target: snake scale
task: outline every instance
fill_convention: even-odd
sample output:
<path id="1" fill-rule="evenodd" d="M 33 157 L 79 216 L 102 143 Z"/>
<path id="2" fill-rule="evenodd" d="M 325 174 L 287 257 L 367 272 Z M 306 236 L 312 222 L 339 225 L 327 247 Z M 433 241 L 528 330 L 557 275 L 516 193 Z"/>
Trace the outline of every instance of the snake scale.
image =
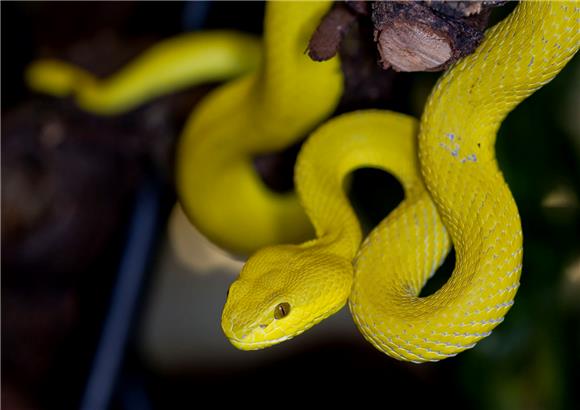
<path id="1" fill-rule="evenodd" d="M 355 322 L 366 339 L 381 351 L 397 359 L 414 362 L 437 361 L 474 346 L 500 323 L 513 303 L 522 269 L 522 231 L 517 207 L 495 160 L 495 138 L 502 121 L 515 106 L 557 75 L 580 47 L 580 8 L 573 2 L 523 2 L 504 20 L 490 29 L 475 53 L 459 61 L 440 78 L 429 97 L 420 123 L 408 116 L 382 110 L 368 110 L 345 114 L 327 121 L 310 135 L 299 155 L 294 174 L 298 196 L 269 193 L 251 165 L 251 157 L 291 145 L 331 114 L 343 89 L 337 57 L 321 64 L 310 61 L 304 54 L 310 35 L 332 2 L 271 2 L 267 5 L 264 40 L 261 49 L 254 40 L 229 33 L 210 33 L 188 42 L 165 43 L 161 52 L 146 55 L 105 84 L 97 81 L 85 72 L 61 62 L 39 61 L 27 72 L 31 87 L 58 96 L 75 94 L 80 105 L 87 110 L 108 114 L 126 110 L 148 98 L 191 84 L 245 75 L 216 89 L 195 110 L 182 135 L 178 154 L 177 177 L 181 200 L 192 222 L 214 242 L 236 253 L 254 253 L 230 288 L 222 316 L 222 330 L 236 347 L 248 350 L 266 347 L 292 338 L 349 304 Z M 377 167 L 395 175 L 404 187 L 405 199 L 364 239 L 357 219 L 344 192 L 345 177 L 359 167 Z M 447 284 L 430 296 L 418 297 L 422 287 L 444 260 L 453 243 L 457 264 Z M 314 227 L 316 238 L 300 244 L 311 230 L 306 214 Z M 181 61 L 189 68 L 178 71 L 177 81 L 170 76 Z"/>

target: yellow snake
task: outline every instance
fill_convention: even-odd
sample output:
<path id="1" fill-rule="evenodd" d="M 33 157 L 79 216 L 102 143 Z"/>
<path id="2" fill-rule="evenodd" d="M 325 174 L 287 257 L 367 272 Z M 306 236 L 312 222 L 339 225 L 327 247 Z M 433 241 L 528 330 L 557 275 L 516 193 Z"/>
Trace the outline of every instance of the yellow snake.
<path id="1" fill-rule="evenodd" d="M 502 120 L 520 102 L 554 77 L 578 50 L 580 43 L 580 9 L 577 3 L 547 2 L 523 2 L 506 19 L 488 31 L 485 39 L 475 53 L 460 61 L 440 79 L 428 100 L 421 122 L 418 143 L 421 173 L 428 192 L 423 187 L 415 161 L 412 119 L 385 112 L 354 113 L 328 122 L 313 134 L 301 152 L 295 170 L 296 185 L 304 206 L 316 229 L 317 239 L 300 245 L 273 246 L 260 251 L 245 264 L 238 280 L 232 284 L 222 316 L 222 329 L 236 347 L 249 350 L 266 347 L 297 335 L 340 309 L 347 300 L 358 328 L 376 348 L 397 359 L 416 362 L 435 361 L 454 355 L 473 346 L 501 322 L 512 304 L 518 287 L 522 264 L 522 232 L 517 208 L 495 160 L 495 137 Z M 355 168 L 369 166 L 385 169 L 398 177 L 405 190 L 405 200 L 367 238 L 357 254 L 354 269 L 350 263 L 361 241 L 360 227 L 342 191 L 343 178 Z M 450 280 L 439 290 L 429 297 L 418 297 L 420 290 L 442 261 L 450 246 L 446 229 L 456 250 L 456 265 Z"/>
<path id="2" fill-rule="evenodd" d="M 378 349 L 398 359 L 419 362 L 446 358 L 472 346 L 503 320 L 518 287 L 522 255 L 521 229 L 517 208 L 494 159 L 495 134 L 502 120 L 517 104 L 556 75 L 579 48 L 579 9 L 575 3 L 524 2 L 505 20 L 488 31 L 476 53 L 460 61 L 441 78 L 430 97 L 421 121 L 417 158 L 416 124 L 409 117 L 383 111 L 352 113 L 330 121 L 314 133 L 300 153 L 295 175 L 298 192 L 318 238 L 300 245 L 280 245 L 262 249 L 250 259 L 230 289 L 222 317 L 222 328 L 233 344 L 242 349 L 261 348 L 289 339 L 334 313 L 350 299 L 350 308 L 361 333 Z M 336 58 L 319 66 L 303 54 L 309 36 L 330 2 L 269 2 L 266 17 L 264 59 L 256 72 L 218 89 L 196 110 L 184 133 L 178 157 L 178 183 L 186 211 L 199 228 L 214 241 L 237 252 L 248 252 L 272 243 L 293 242 L 305 236 L 309 227 L 295 197 L 270 193 L 259 181 L 249 162 L 253 155 L 283 148 L 301 136 L 332 111 L 342 87 Z M 360 248 L 361 230 L 342 189 L 344 177 L 355 168 L 366 166 L 380 167 L 400 178 L 407 198 L 371 234 Z M 457 261 L 451 280 L 430 297 L 418 298 L 419 291 L 444 258 L 450 246 L 447 230 L 456 249 Z M 60 78 L 61 89 L 73 89 L 67 69 L 58 68 L 36 85 L 37 89 Z M 146 86 L 144 78 L 132 84 L 136 90 Z M 230 75 L 251 70 L 246 65 Z M 123 97 L 113 94 L 111 105 Z"/>

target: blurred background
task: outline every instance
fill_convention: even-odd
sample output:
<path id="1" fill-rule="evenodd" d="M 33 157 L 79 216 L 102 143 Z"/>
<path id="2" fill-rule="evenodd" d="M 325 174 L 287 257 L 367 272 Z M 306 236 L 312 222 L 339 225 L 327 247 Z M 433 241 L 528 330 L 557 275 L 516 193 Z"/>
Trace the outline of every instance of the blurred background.
<path id="1" fill-rule="evenodd" d="M 124 115 L 102 118 L 81 111 L 68 99 L 59 100 L 29 92 L 23 80 L 24 67 L 37 57 L 57 57 L 75 63 L 102 77 L 113 73 L 155 42 L 184 32 L 228 27 L 257 34 L 262 32 L 263 2 L 159 2 L 2 2 L 2 409 L 140 409 L 185 408 L 205 403 L 261 405 L 318 403 L 327 405 L 349 399 L 387 406 L 412 401 L 414 405 L 504 409 L 566 409 L 580 403 L 580 67 L 577 57 L 550 83 L 518 107 L 502 125 L 497 145 L 498 158 L 520 210 L 524 232 L 524 268 L 516 302 L 503 324 L 474 348 L 444 362 L 417 365 L 398 362 L 374 350 L 358 332 L 346 309 L 294 340 L 261 352 L 240 352 L 231 346 L 220 331 L 220 315 L 228 287 L 243 264 L 206 242 L 187 221 L 176 203 L 172 169 L 175 143 L 185 120 L 198 101 L 216 84 L 200 86 L 151 101 Z M 378 71 L 367 28 L 360 26 L 344 41 L 342 52 L 348 85 L 338 112 L 367 107 L 387 108 L 420 116 L 425 99 L 439 74 L 398 74 Z M 377 224 L 402 198 L 402 189 L 390 175 L 372 170 L 355 171 L 349 195 L 367 229 Z M 290 189 L 294 150 L 256 161 L 265 181 L 278 190 Z M 430 293 L 443 284 L 453 268 L 452 256 L 428 284 Z"/>

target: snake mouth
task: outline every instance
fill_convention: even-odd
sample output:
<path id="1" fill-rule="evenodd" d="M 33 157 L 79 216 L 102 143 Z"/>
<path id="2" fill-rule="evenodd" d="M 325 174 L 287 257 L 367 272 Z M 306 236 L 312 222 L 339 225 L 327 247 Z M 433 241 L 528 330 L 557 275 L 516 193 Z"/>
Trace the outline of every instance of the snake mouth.
<path id="1" fill-rule="evenodd" d="M 230 343 L 240 350 L 258 350 L 263 349 L 282 342 L 288 340 L 293 337 L 286 335 L 279 338 L 275 339 L 260 341 L 255 341 L 249 342 L 242 339 L 236 338 L 229 338 Z"/>

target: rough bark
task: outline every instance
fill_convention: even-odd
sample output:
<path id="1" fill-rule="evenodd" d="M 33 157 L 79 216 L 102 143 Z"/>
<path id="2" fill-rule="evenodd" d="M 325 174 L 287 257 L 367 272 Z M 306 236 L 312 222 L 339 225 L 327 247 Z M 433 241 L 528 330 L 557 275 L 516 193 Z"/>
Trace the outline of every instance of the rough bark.
<path id="1" fill-rule="evenodd" d="M 430 2 L 434 9 L 428 2 L 373 2 L 371 15 L 375 28 L 375 37 L 381 58 L 381 62 L 384 68 L 392 67 L 396 71 L 441 71 L 459 59 L 473 52 L 483 39 L 483 34 L 489 14 L 489 8 L 484 8 L 480 2 L 472 3 L 460 8 L 458 3 L 450 4 L 439 2 Z"/>
<path id="2" fill-rule="evenodd" d="M 487 25 L 489 15 L 492 7 L 503 5 L 506 1 L 384 1 L 367 2 L 355 0 L 344 2 L 337 2 L 321 23 L 312 37 L 309 49 L 310 56 L 317 61 L 325 60 L 335 55 L 345 34 L 356 20 L 361 21 L 371 19 L 374 26 L 374 40 L 376 41 L 382 67 L 386 69 L 391 67 L 396 71 L 442 71 L 459 59 L 473 52 L 483 39 L 483 33 Z"/>

